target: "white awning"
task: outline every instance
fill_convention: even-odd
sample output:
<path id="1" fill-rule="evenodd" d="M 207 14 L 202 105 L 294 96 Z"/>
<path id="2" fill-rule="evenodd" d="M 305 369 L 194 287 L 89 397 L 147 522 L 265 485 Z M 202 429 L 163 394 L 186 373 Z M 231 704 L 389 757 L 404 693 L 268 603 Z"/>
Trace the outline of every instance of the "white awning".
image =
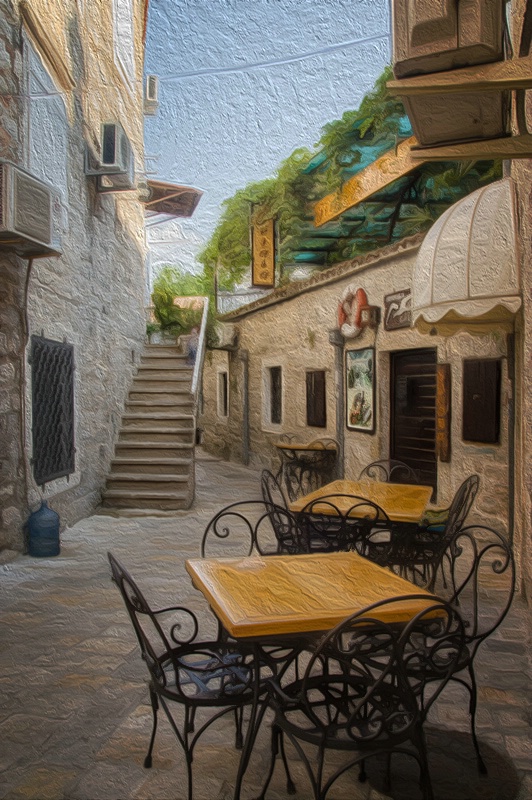
<path id="1" fill-rule="evenodd" d="M 514 193 L 511 179 L 507 178 L 477 190 L 453 205 L 435 222 L 425 238 L 418 253 L 414 270 L 412 310 L 414 324 L 423 331 L 436 325 L 440 331 L 443 325 L 491 325 L 495 322 L 508 322 L 521 306 L 520 285 L 517 254 Z"/>

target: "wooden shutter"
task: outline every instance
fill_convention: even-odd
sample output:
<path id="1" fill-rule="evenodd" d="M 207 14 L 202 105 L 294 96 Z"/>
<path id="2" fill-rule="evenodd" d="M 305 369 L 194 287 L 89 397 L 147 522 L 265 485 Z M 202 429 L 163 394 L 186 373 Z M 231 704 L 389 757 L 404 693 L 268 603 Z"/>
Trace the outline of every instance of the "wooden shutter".
<path id="1" fill-rule="evenodd" d="M 463 366 L 463 381 L 462 436 L 464 440 L 483 443 L 498 443 L 500 434 L 500 400 L 501 378 L 501 361 L 494 359 L 483 359 L 481 360 L 465 360 Z"/>
<path id="2" fill-rule="evenodd" d="M 326 427 L 326 408 L 325 371 L 320 371 L 306 372 L 306 397 L 307 425 L 314 427 Z"/>

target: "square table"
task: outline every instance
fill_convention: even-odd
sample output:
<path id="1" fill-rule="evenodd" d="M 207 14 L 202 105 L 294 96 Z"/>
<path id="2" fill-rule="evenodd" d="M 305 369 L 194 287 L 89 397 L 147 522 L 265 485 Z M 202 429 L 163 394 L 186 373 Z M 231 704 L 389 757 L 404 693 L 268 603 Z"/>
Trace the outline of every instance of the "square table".
<path id="1" fill-rule="evenodd" d="M 256 555 L 237 559 L 191 559 L 184 563 L 195 587 L 203 593 L 217 617 L 231 636 L 253 638 L 327 631 L 349 616 L 378 601 L 406 595 L 430 595 L 404 579 L 353 552 L 337 552 L 295 555 L 263 556 Z M 423 600 L 406 601 L 389 622 L 405 622 L 426 606 Z"/>
<path id="2" fill-rule="evenodd" d="M 298 513 L 311 503 L 323 497 L 327 496 L 333 506 L 325 503 L 321 506 L 317 504 L 312 505 L 312 513 L 335 515 L 335 507 L 342 513 L 348 513 L 353 505 L 346 495 L 361 497 L 371 501 L 384 510 L 392 522 L 415 524 L 420 522 L 433 490 L 430 486 L 388 483 L 368 480 L 362 481 L 336 480 L 289 504 L 290 511 Z M 356 516 L 356 508 L 354 508 L 349 516 Z"/>

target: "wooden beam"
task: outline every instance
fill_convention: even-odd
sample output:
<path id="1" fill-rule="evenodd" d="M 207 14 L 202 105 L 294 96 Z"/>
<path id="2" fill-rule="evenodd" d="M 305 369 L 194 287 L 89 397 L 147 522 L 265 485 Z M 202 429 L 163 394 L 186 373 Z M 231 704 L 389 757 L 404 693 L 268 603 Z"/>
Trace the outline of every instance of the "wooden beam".
<path id="1" fill-rule="evenodd" d="M 412 149 L 410 155 L 415 164 L 421 164 L 426 162 L 445 161 L 477 160 L 516 159 L 527 159 L 532 158 L 532 134 L 525 135 L 449 145 Z"/>
<path id="2" fill-rule="evenodd" d="M 437 73 L 433 73 L 387 82 L 387 88 L 394 94 L 401 96 L 411 96 L 431 94 L 501 91 L 511 89 L 528 88 L 532 87 L 532 54 L 525 57 Z"/>
<path id="3" fill-rule="evenodd" d="M 420 166 L 426 159 L 423 155 L 412 157 L 412 148 L 418 144 L 414 136 L 402 142 L 394 149 L 388 151 L 374 162 L 345 182 L 339 191 L 328 195 L 318 201 L 314 206 L 315 227 L 318 227 L 337 217 L 350 208 L 357 205 L 377 192 Z"/>

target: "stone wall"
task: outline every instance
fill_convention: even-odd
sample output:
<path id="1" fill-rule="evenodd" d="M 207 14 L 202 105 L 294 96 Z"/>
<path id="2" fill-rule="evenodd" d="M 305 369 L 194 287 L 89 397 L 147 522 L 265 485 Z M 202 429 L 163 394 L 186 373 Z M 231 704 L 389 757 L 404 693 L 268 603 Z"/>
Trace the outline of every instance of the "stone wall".
<path id="1" fill-rule="evenodd" d="M 360 286 L 367 292 L 369 303 L 383 308 L 385 295 L 411 287 L 413 267 L 420 240 L 403 244 L 322 273 L 308 281 L 276 291 L 266 302 L 255 304 L 252 313 L 235 313 L 227 316 L 238 328 L 238 352 L 214 351 L 204 370 L 204 413 L 202 421 L 205 448 L 225 457 L 240 461 L 245 434 L 242 383 L 241 354 L 246 352 L 249 364 L 249 420 L 250 462 L 256 466 L 276 466 L 279 462 L 274 443 L 282 433 L 291 433 L 304 442 L 323 437 L 344 438 L 344 470 L 346 478 L 356 479 L 366 463 L 389 455 L 390 405 L 390 352 L 435 347 L 438 362 L 451 364 L 453 393 L 451 461 L 438 464 L 438 505 L 447 505 L 463 479 L 473 472 L 481 475 L 481 491 L 475 506 L 477 513 L 497 525 L 506 525 L 508 520 L 508 420 L 503 408 L 501 443 L 494 446 L 470 444 L 461 440 L 462 419 L 461 413 L 462 362 L 464 358 L 503 358 L 503 399 L 507 398 L 510 390 L 506 373 L 506 336 L 501 330 L 480 336 L 464 332 L 448 337 L 424 334 L 413 328 L 385 331 L 382 322 L 376 330 L 367 327 L 357 339 L 346 340 L 344 350 L 371 347 L 376 348 L 376 433 L 372 435 L 346 429 L 344 420 L 338 421 L 341 430 L 337 432 L 336 401 L 341 385 L 335 371 L 335 347 L 329 342 L 329 333 L 337 327 L 338 301 L 348 285 Z M 306 426 L 306 389 L 305 374 L 307 370 L 326 370 L 327 428 L 315 428 Z M 283 371 L 283 419 L 281 425 L 270 425 L 265 418 L 265 370 L 272 365 L 280 365 Z M 223 420 L 217 415 L 216 375 L 222 368 L 229 371 L 229 417 Z"/>
<path id="2" fill-rule="evenodd" d="M 0 78 L 3 92 L 17 96 L 27 77 L 29 51 L 37 53 L 64 102 L 66 182 L 62 189 L 62 256 L 28 260 L 0 250 L 0 434 L 2 438 L 0 520 L 0 548 L 24 549 L 23 523 L 45 496 L 60 515 L 63 527 L 92 512 L 98 503 L 111 458 L 130 381 L 136 369 L 145 334 L 144 300 L 145 272 L 144 216 L 136 191 L 104 194 L 96 192 L 95 179 L 84 176 L 85 142 L 99 143 L 101 121 L 120 121 L 134 148 L 138 172 L 143 171 L 142 54 L 144 1 L 132 0 L 134 27 L 134 79 L 130 86 L 122 78 L 112 51 L 112 0 L 96 4 L 33 0 L 29 5 L 42 26 L 37 38 L 17 13 L 18 4 L 0 0 Z M 31 371 L 28 358 L 33 334 L 74 344 L 75 372 L 75 473 L 46 484 L 44 490 L 34 483 L 31 466 L 32 446 Z M 8 158 L 50 182 L 47 143 L 27 139 L 29 110 L 3 100 L 0 127 L 0 158 Z M 59 118 L 51 120 L 50 136 L 57 145 L 63 135 Z"/>

